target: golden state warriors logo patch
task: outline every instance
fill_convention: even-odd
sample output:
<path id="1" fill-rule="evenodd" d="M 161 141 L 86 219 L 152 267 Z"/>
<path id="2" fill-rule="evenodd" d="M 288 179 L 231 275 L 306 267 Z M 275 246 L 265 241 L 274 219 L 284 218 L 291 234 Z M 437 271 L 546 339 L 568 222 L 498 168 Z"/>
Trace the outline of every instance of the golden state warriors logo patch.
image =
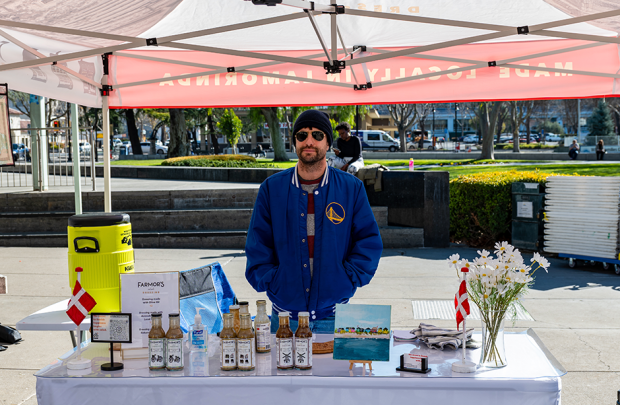
<path id="1" fill-rule="evenodd" d="M 326 215 L 329 220 L 336 225 L 341 223 L 345 217 L 345 211 L 343 207 L 339 204 L 334 201 L 327 206 L 326 211 Z"/>

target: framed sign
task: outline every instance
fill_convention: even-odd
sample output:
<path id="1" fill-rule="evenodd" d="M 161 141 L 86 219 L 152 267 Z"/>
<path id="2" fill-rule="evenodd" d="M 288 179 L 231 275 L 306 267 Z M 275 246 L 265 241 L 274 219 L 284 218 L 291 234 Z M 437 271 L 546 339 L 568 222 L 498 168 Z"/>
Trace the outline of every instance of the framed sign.
<path id="1" fill-rule="evenodd" d="M 11 139 L 10 122 L 9 111 L 8 88 L 7 84 L 0 84 L 0 166 L 14 166 L 12 143 Z"/>
<path id="2" fill-rule="evenodd" d="M 94 313 L 91 314 L 91 341 L 94 343 L 132 343 L 132 313 Z"/>
<path id="3" fill-rule="evenodd" d="M 133 314 L 133 324 L 132 329 L 134 340 L 131 344 L 123 344 L 123 350 L 144 348 L 148 347 L 148 335 L 151 328 L 151 313 L 162 313 L 162 326 L 164 330 L 168 330 L 168 313 L 179 313 L 179 275 L 176 271 L 169 273 L 129 273 L 121 274 L 121 311 Z"/>
<path id="4" fill-rule="evenodd" d="M 389 361 L 391 329 L 391 305 L 340 304 L 336 304 L 333 360 L 381 361 Z"/>

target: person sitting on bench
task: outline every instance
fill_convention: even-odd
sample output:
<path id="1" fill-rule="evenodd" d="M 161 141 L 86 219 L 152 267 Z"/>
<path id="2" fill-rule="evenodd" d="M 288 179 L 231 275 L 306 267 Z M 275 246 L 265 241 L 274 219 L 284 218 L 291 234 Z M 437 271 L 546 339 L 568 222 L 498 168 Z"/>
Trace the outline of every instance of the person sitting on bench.
<path id="1" fill-rule="evenodd" d="M 597 160 L 603 160 L 604 156 L 606 152 L 602 138 L 598 143 L 596 149 L 596 156 Z"/>
<path id="2" fill-rule="evenodd" d="M 362 147 L 360 138 L 357 136 L 351 136 L 350 133 L 351 128 L 349 124 L 345 122 L 339 124 L 336 128 L 339 134 L 339 137 L 334 144 L 333 149 L 336 156 L 329 157 L 327 165 L 342 170 L 354 175 L 357 173 L 360 168 L 364 167 L 364 163 L 362 153 Z"/>
<path id="3" fill-rule="evenodd" d="M 576 139 L 574 139 L 572 144 L 570 145 L 569 150 L 569 156 L 572 160 L 576 160 L 578 156 L 579 150 L 579 144 L 578 144 Z"/>

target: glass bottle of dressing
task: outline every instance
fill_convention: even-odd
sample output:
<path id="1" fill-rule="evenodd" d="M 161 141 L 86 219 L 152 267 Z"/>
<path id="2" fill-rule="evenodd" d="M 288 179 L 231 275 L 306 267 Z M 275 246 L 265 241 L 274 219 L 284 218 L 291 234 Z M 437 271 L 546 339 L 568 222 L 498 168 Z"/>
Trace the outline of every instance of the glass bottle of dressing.
<path id="1" fill-rule="evenodd" d="M 256 351 L 259 353 L 265 353 L 271 351 L 271 324 L 266 312 L 266 300 L 257 300 L 257 314 L 255 318 L 254 323 L 256 334 Z"/>
<path id="2" fill-rule="evenodd" d="M 179 370 L 183 369 L 183 333 L 180 327 L 180 322 L 179 313 L 174 314 L 169 314 L 169 328 L 166 334 L 166 369 L 171 370 Z"/>
<path id="3" fill-rule="evenodd" d="M 229 313 L 223 315 L 224 326 L 220 334 L 221 370 L 227 371 L 236 369 L 237 351 L 236 339 L 237 335 L 234 329 L 234 323 L 233 314 Z"/>
<path id="4" fill-rule="evenodd" d="M 164 369 L 166 367 L 165 356 L 166 334 L 162 327 L 162 314 L 151 314 L 152 327 L 149 333 L 149 369 L 154 370 Z"/>
<path id="5" fill-rule="evenodd" d="M 279 327 L 277 331 L 276 336 L 277 368 L 281 370 L 291 369 L 294 367 L 293 338 L 293 333 L 289 325 L 289 312 L 279 312 Z"/>
<path id="6" fill-rule="evenodd" d="M 240 306 L 238 305 L 232 305 L 230 306 L 229 307 L 229 311 L 233 316 L 233 327 L 235 331 L 237 334 L 240 328 Z"/>
<path id="7" fill-rule="evenodd" d="M 251 315 L 249 308 L 249 302 L 245 301 L 242 301 L 238 303 L 240 308 L 239 312 L 240 316 L 245 313 Z M 254 328 L 251 329 L 254 331 Z M 250 315 L 250 320 L 251 318 L 251 316 Z"/>
<path id="8" fill-rule="evenodd" d="M 255 337 L 252 328 L 252 323 L 250 313 L 242 313 L 240 316 L 241 325 L 240 330 L 237 336 L 238 369 L 244 371 L 250 371 L 255 369 Z"/>
<path id="9" fill-rule="evenodd" d="M 295 367 L 302 370 L 307 370 L 312 368 L 312 332 L 309 326 L 309 312 L 298 312 L 298 327 L 295 333 L 294 351 L 295 355 Z"/>

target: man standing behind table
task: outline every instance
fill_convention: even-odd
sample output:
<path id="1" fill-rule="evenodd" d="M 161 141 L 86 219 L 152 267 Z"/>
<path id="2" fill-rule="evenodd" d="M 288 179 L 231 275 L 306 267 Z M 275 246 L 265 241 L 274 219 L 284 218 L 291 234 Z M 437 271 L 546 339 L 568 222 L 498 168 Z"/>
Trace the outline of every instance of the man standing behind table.
<path id="1" fill-rule="evenodd" d="M 328 159 L 328 166 L 337 168 L 352 174 L 356 174 L 360 168 L 364 167 L 364 163 L 362 153 L 362 147 L 360 138 L 356 136 L 353 137 L 349 134 L 351 129 L 349 124 L 345 122 L 339 124 L 336 128 L 339 134 L 339 138 L 337 139 L 333 149 L 336 156 L 333 156 Z"/>
<path id="2" fill-rule="evenodd" d="M 369 283 L 377 268 L 382 249 L 381 237 L 362 182 L 355 177 L 327 166 L 325 157 L 333 139 L 331 124 L 326 113 L 314 110 L 307 110 L 301 114 L 294 124 L 294 140 L 299 161 L 295 167 L 273 175 L 262 183 L 255 204 L 246 242 L 246 278 L 257 292 L 266 291 L 272 305 L 271 329 L 274 334 L 278 327 L 278 313 L 290 312 L 292 331 L 297 328 L 297 313 L 310 312 L 310 326 L 314 333 L 334 333 L 335 304 L 348 302 L 358 288 Z"/>

